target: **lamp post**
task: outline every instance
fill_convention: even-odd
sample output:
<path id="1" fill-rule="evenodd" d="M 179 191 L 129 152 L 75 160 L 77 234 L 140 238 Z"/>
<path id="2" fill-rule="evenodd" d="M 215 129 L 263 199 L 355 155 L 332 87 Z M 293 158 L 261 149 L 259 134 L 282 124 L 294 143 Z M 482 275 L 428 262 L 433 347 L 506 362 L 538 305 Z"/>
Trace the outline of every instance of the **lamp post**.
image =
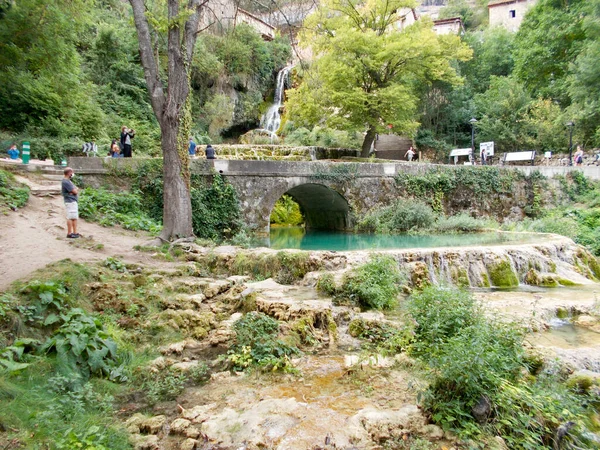
<path id="1" fill-rule="evenodd" d="M 575 125 L 573 121 L 570 121 L 566 123 L 566 125 L 569 129 L 569 166 L 573 166 L 572 155 L 572 139 L 573 129 Z"/>
<path id="2" fill-rule="evenodd" d="M 475 155 L 474 134 L 474 127 L 476 122 L 477 124 L 477 119 L 473 118 L 471 118 L 469 122 L 470 122 L 472 130 L 471 137 L 471 141 L 472 157 L 473 163 L 475 160 Z"/>

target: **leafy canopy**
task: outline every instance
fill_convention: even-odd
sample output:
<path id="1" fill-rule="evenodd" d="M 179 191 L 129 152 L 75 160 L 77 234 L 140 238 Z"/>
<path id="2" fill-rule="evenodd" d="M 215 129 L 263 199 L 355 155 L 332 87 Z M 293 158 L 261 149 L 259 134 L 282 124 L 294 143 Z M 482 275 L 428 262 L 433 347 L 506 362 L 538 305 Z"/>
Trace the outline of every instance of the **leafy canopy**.
<path id="1" fill-rule="evenodd" d="M 288 116 L 306 126 L 318 124 L 323 116 L 328 126 L 350 130 L 381 129 L 387 124 L 392 124 L 396 132 L 413 134 L 418 126 L 415 115 L 418 101 L 417 91 L 420 85 L 439 79 L 458 84 L 461 80 L 450 62 L 454 60 L 467 60 L 472 51 L 455 36 L 437 36 L 433 30 L 432 23 L 424 18 L 406 28 L 402 28 L 402 17 L 415 3 L 411 0 L 369 0 L 365 2 L 354 0 L 326 0 L 305 22 L 305 31 L 301 37 L 301 44 L 311 46 L 317 57 L 312 67 L 304 75 L 303 83 L 296 89 L 289 91 Z"/>

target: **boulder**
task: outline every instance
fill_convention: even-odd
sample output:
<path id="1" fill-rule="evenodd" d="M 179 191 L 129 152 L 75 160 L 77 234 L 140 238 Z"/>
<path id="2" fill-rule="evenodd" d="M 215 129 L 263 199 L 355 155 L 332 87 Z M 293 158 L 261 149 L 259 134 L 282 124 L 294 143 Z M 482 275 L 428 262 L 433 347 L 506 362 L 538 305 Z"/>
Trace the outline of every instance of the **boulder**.
<path id="1" fill-rule="evenodd" d="M 204 405 L 199 405 L 192 408 L 184 410 L 181 415 L 184 419 L 189 420 L 196 424 L 201 423 L 208 419 L 217 406 L 218 405 L 215 403 Z"/>
<path id="2" fill-rule="evenodd" d="M 426 425 L 426 419 L 416 405 L 407 405 L 397 410 L 380 410 L 373 408 L 366 408 L 361 410 L 349 419 L 349 426 L 355 429 L 364 429 L 374 442 L 383 442 L 393 438 L 401 438 L 405 435 L 415 433 Z"/>
<path id="3" fill-rule="evenodd" d="M 362 357 L 359 355 L 345 355 L 345 360 L 344 364 L 346 368 L 355 367 L 360 367 L 361 369 L 372 368 L 388 368 L 394 365 L 395 360 L 392 358 L 385 357 L 381 355 L 372 355 L 366 358 Z"/>
<path id="4" fill-rule="evenodd" d="M 183 418 L 178 418 L 174 420 L 173 420 L 170 425 L 170 431 L 175 434 L 185 434 L 186 430 L 190 427 L 191 423 L 191 421 L 187 419 Z"/>
<path id="5" fill-rule="evenodd" d="M 180 450 L 192 450 L 196 449 L 196 444 L 199 442 L 194 439 L 190 438 L 187 438 L 180 446 Z"/>
<path id="6" fill-rule="evenodd" d="M 145 436 L 136 434 L 130 436 L 130 441 L 132 445 L 135 450 L 156 450 L 160 449 L 158 437 L 155 435 L 149 435 Z"/>
<path id="7" fill-rule="evenodd" d="M 159 433 L 167 422 L 167 417 L 163 415 L 154 416 L 149 418 L 145 418 L 139 425 L 140 432 L 150 434 L 155 434 Z"/>

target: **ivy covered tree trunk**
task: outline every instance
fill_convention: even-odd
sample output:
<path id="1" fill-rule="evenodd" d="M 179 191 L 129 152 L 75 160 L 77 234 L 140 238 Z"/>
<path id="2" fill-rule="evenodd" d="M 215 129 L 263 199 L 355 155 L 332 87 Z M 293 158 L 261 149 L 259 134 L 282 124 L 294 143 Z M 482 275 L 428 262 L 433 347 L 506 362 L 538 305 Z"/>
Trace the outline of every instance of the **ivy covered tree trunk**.
<path id="1" fill-rule="evenodd" d="M 167 80 L 161 80 L 159 67 L 155 54 L 144 0 L 129 0 L 132 7 L 139 43 L 140 55 L 153 109 L 161 129 L 161 143 L 163 155 L 164 193 L 163 226 L 160 238 L 169 241 L 177 238 L 193 236 L 189 160 L 187 144 L 191 123 L 189 94 L 190 90 L 190 65 L 197 36 L 201 5 L 201 0 L 189 0 L 187 7 L 180 8 L 180 0 L 168 0 L 167 5 L 168 14 L 164 22 L 167 28 Z"/>

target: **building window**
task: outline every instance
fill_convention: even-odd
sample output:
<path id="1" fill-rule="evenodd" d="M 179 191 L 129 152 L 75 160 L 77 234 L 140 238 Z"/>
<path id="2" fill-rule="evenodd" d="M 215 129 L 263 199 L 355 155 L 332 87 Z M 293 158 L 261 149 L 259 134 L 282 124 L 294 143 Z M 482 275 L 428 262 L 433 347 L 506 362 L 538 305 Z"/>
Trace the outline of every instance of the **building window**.
<path id="1" fill-rule="evenodd" d="M 510 10 L 509 13 L 509 17 L 511 18 L 515 18 L 516 16 L 516 10 Z"/>

